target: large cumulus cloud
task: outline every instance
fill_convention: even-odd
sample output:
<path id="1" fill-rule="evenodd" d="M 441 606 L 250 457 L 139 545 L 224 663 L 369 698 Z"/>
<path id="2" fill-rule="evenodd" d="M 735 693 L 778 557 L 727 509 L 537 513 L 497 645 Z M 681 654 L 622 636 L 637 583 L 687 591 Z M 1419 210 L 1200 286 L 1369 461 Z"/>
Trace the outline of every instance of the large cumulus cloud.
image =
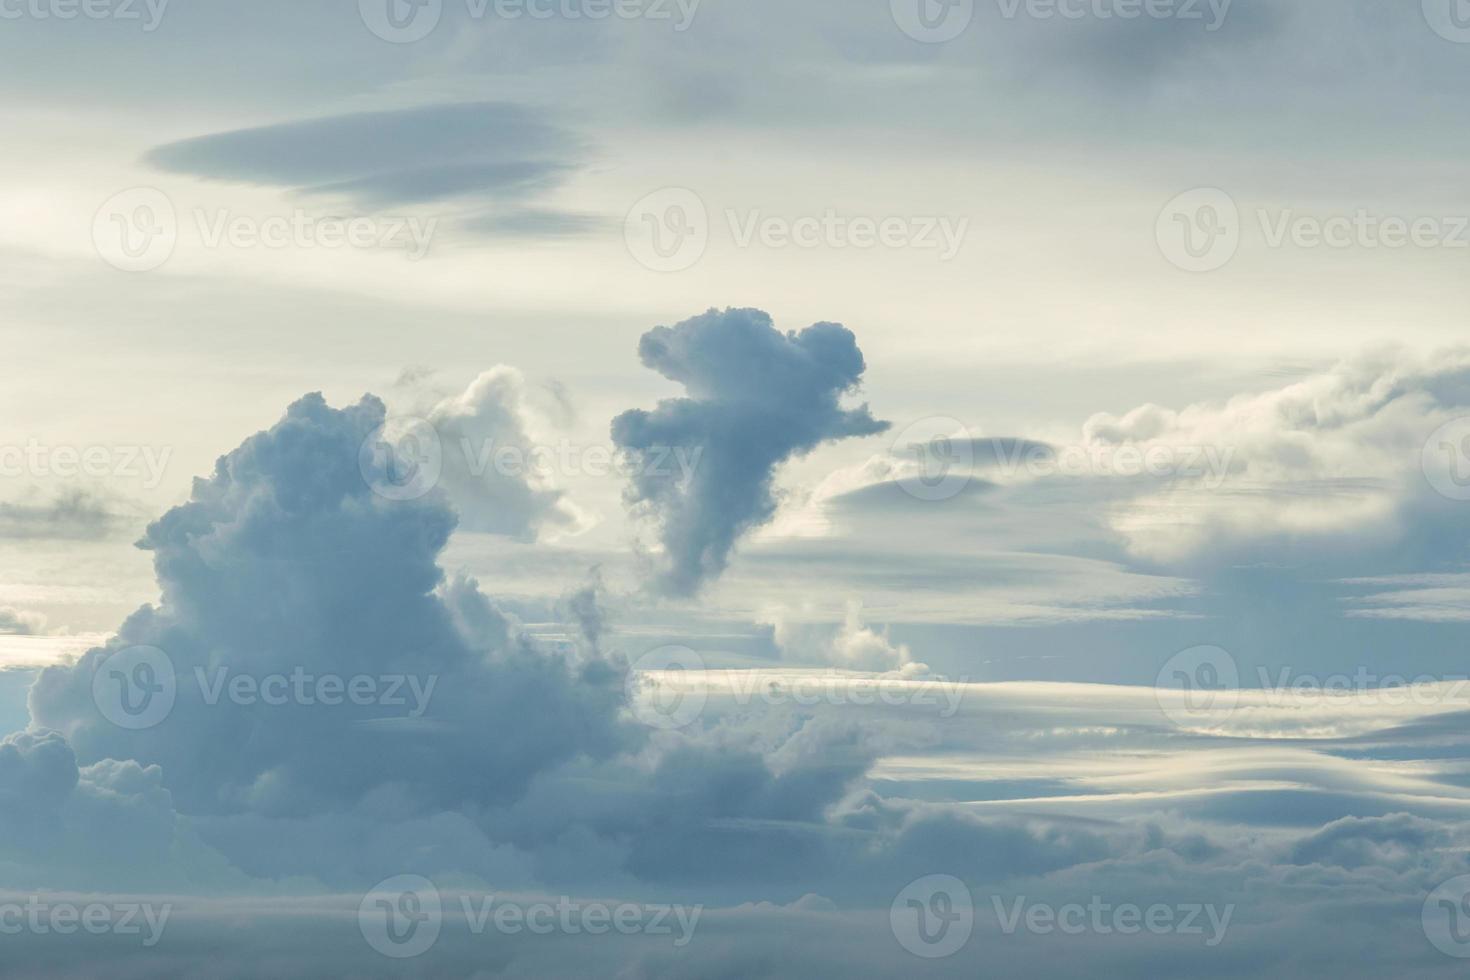
<path id="1" fill-rule="evenodd" d="M 859 386 L 866 364 L 852 332 L 836 323 L 817 323 L 799 332 L 778 332 L 767 313 L 752 309 L 713 310 L 671 327 L 657 327 L 643 336 L 638 347 L 642 363 L 686 388 L 687 397 L 663 399 L 653 411 L 629 410 L 612 421 L 613 440 L 639 461 L 626 497 L 637 511 L 657 521 L 665 555 L 657 583 L 663 591 L 688 596 L 725 568 L 740 535 L 771 520 L 777 507 L 772 483 L 779 465 L 828 441 L 882 433 L 888 424 L 873 418 L 866 404 L 848 410 L 840 401 Z M 670 451 L 681 451 L 696 464 L 687 480 L 669 462 Z"/>
<path id="2" fill-rule="evenodd" d="M 605 756 L 623 745 L 621 680 L 605 662 L 571 662 L 532 646 L 468 579 L 446 583 L 436 559 L 455 525 L 455 513 L 438 491 L 415 500 L 389 500 L 375 493 L 359 467 L 359 447 L 384 421 L 384 406 L 372 396 L 339 411 L 314 394 L 294 403 L 280 422 L 220 459 L 212 476 L 196 481 L 191 499 L 150 526 L 141 544 L 152 551 L 162 599 L 133 613 L 106 646 L 42 673 L 29 696 L 33 722 L 64 734 L 82 765 L 118 758 L 161 767 L 163 782 L 186 812 L 310 813 L 339 809 L 370 796 L 394 798 L 409 811 L 513 799 L 536 773 L 579 755 Z M 125 730 L 104 718 L 93 698 L 93 676 L 110 653 L 136 646 L 156 647 L 169 657 L 177 680 L 177 702 L 163 722 L 143 730 Z M 404 679 L 397 694 L 406 704 L 388 704 L 386 679 L 370 703 L 267 703 L 257 698 L 210 697 L 211 686 L 241 674 L 256 679 L 297 675 Z"/>

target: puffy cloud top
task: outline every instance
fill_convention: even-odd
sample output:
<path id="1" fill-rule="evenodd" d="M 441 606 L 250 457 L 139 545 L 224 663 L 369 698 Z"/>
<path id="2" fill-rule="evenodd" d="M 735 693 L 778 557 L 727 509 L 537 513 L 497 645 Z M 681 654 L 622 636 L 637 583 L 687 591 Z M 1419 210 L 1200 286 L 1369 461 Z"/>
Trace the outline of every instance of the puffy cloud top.
<path id="1" fill-rule="evenodd" d="M 220 459 L 211 478 L 196 480 L 191 501 L 168 512 L 149 529 L 140 545 L 152 551 L 163 600 L 135 612 L 106 647 L 89 651 L 78 663 L 46 669 L 30 694 L 34 722 L 65 734 L 82 765 L 117 758 L 158 765 L 182 812 L 318 812 L 346 806 L 372 793 L 393 795 L 411 809 L 513 799 L 538 771 L 579 755 L 603 756 L 620 748 L 622 683 L 602 661 L 573 664 L 536 647 L 467 579 L 445 585 L 437 558 L 455 525 L 455 515 L 440 491 L 415 500 L 389 500 L 374 493 L 359 467 L 359 448 L 384 423 L 384 405 L 372 396 L 340 411 L 311 394 L 292 405 L 283 420 Z M 111 723 L 94 701 L 93 677 L 112 653 L 135 646 L 157 647 L 170 659 L 177 700 L 166 717 L 150 729 L 128 730 Z M 330 684 L 372 683 L 371 695 L 325 708 L 314 685 L 325 677 Z M 229 685 L 242 675 L 260 690 L 237 698 Z M 304 676 L 309 699 L 298 696 L 295 677 Z"/>
<path id="2" fill-rule="evenodd" d="M 640 460 L 626 496 L 634 508 L 657 521 L 666 558 L 657 583 L 667 594 L 690 595 L 725 568 L 740 535 L 771 520 L 776 508 L 772 485 L 777 466 L 793 456 L 809 452 L 824 442 L 884 432 L 889 425 L 874 418 L 865 404 L 851 410 L 841 406 L 842 397 L 858 388 L 866 364 L 852 332 L 836 323 L 818 323 L 799 332 L 778 332 L 767 313 L 752 309 L 713 310 L 672 327 L 657 327 L 643 336 L 638 349 L 644 364 L 685 387 L 689 397 L 662 400 L 653 411 L 631 410 L 613 420 L 613 440 Z M 682 451 L 695 465 L 687 481 L 667 460 L 671 451 Z"/>

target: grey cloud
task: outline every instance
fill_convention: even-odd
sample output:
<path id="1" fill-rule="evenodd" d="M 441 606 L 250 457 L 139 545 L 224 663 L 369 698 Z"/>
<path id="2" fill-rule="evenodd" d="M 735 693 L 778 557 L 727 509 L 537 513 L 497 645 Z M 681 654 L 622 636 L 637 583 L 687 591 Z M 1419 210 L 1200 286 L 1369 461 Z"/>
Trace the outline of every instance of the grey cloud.
<path id="1" fill-rule="evenodd" d="M 656 327 L 641 338 L 639 351 L 643 364 L 685 387 L 688 397 L 664 399 L 653 411 L 631 410 L 615 418 L 611 427 L 615 443 L 641 459 L 625 496 L 635 511 L 656 521 L 665 556 L 656 584 L 668 594 L 688 596 L 723 571 L 740 536 L 770 521 L 776 510 L 773 482 L 778 467 L 790 458 L 810 452 L 825 442 L 883 432 L 889 425 L 874 418 L 866 405 L 844 409 L 840 400 L 859 387 L 866 364 L 851 331 L 836 323 L 818 323 L 800 332 L 778 332 L 767 313 L 752 309 L 713 310 L 672 327 Z M 676 451 L 695 465 L 687 482 L 669 462 Z"/>
<path id="2" fill-rule="evenodd" d="M 437 105 L 326 117 L 207 135 L 156 147 L 145 156 L 146 162 L 166 171 L 215 179 L 285 187 L 308 193 L 344 195 L 370 207 L 428 202 L 472 195 L 518 200 L 559 184 L 576 165 L 582 151 L 575 137 L 524 106 L 483 102 Z"/>
<path id="3" fill-rule="evenodd" d="M 36 635 L 45 631 L 46 617 L 40 614 L 7 607 L 0 607 L 0 635 Z"/>
<path id="4" fill-rule="evenodd" d="M 585 519 L 556 484 L 555 466 L 546 466 L 537 450 L 543 445 L 532 435 L 533 419 L 524 379 L 518 370 L 502 365 L 483 372 L 460 394 L 441 399 L 427 413 L 441 443 L 443 465 L 440 481 L 455 507 L 463 530 L 505 535 L 530 541 L 546 528 L 576 529 Z"/>
<path id="5" fill-rule="evenodd" d="M 106 538 L 124 527 L 130 516 L 116 499 L 94 490 L 77 488 L 63 491 L 47 499 L 39 494 L 33 494 L 17 501 L 0 502 L 0 538 L 91 540 Z"/>
<path id="6" fill-rule="evenodd" d="M 384 420 L 384 405 L 372 397 L 338 411 L 313 394 L 293 404 L 280 422 L 220 459 L 211 478 L 196 481 L 192 498 L 153 523 L 141 544 L 152 552 L 163 600 L 131 615 L 108 646 L 91 650 L 77 663 L 43 670 L 30 695 L 34 721 L 64 734 L 84 766 L 111 758 L 161 766 L 163 781 L 185 812 L 311 813 L 342 809 L 374 792 L 400 796 L 410 811 L 515 798 L 538 772 L 578 755 L 604 756 L 625 744 L 627 735 L 616 718 L 623 687 L 611 671 L 570 664 L 534 646 L 467 580 L 445 587 L 437 558 L 455 524 L 455 515 L 440 493 L 404 502 L 377 497 L 359 469 L 359 448 Z M 406 676 L 436 683 L 432 698 L 414 724 L 392 722 L 404 709 L 347 703 L 326 711 L 319 704 L 209 703 L 195 672 L 222 669 L 254 675 Z M 167 719 L 153 729 L 130 733 L 107 722 L 92 701 L 92 676 L 108 653 L 137 644 L 165 650 L 178 677 L 178 699 Z"/>

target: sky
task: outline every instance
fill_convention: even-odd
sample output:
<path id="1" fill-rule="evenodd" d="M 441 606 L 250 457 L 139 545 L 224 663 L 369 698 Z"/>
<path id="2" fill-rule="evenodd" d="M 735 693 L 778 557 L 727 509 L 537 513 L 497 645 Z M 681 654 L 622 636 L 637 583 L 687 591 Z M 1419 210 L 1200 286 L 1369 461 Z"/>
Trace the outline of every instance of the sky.
<path id="1" fill-rule="evenodd" d="M 280 0 L 0 0 L 0 336 L 10 364 L 0 415 L 0 976 L 245 977 L 1136 977 L 1460 977 L 1470 956 L 1470 343 L 1466 343 L 1470 7 L 1464 0 Z"/>

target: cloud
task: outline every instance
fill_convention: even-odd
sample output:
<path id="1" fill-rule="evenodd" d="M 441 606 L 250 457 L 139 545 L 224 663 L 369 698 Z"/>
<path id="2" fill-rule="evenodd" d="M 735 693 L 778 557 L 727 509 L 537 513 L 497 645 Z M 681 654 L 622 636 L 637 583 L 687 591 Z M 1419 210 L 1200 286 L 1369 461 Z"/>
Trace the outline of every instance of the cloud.
<path id="1" fill-rule="evenodd" d="M 372 209 L 471 197 L 518 203 L 561 185 L 577 167 L 583 149 L 575 137 L 525 106 L 503 103 L 479 102 L 435 105 L 316 118 L 207 135 L 155 147 L 144 161 L 165 171 L 214 179 L 288 188 L 303 193 L 338 196 Z M 542 224 L 559 212 L 542 210 Z M 524 230 L 535 231 L 535 221 L 525 224 Z"/>
<path id="2" fill-rule="evenodd" d="M 792 660 L 821 663 L 847 670 L 878 673 L 899 672 L 914 674 L 926 671 L 926 665 L 915 663 L 907 645 L 893 643 L 886 633 L 879 633 L 863 625 L 861 603 L 851 600 L 847 605 L 845 618 L 835 631 L 803 624 L 779 613 L 772 618 L 773 639 L 783 656 Z"/>
<path id="3" fill-rule="evenodd" d="M 543 529 L 582 530 L 590 520 L 555 486 L 555 450 L 536 430 L 543 429 L 529 408 L 523 376 L 512 367 L 498 366 L 480 374 L 464 392 L 440 400 L 427 415 L 441 442 L 443 467 L 440 482 L 454 503 L 463 530 L 506 535 L 532 541 Z"/>
<path id="4" fill-rule="evenodd" d="M 133 517 L 117 499 L 92 489 L 75 488 L 62 491 L 47 499 L 37 492 L 16 501 L 0 502 L 0 538 L 23 539 L 99 540 L 110 536 L 124 527 Z"/>
<path id="5" fill-rule="evenodd" d="M 38 613 L 6 607 L 0 607 L 0 635 L 30 636 L 39 635 L 45 631 L 46 617 Z"/>
<path id="6" fill-rule="evenodd" d="M 825 442 L 883 432 L 889 425 L 873 418 L 866 404 L 846 410 L 839 401 L 858 387 L 866 365 L 852 333 L 837 323 L 819 323 L 798 332 L 779 333 L 766 313 L 751 309 L 713 310 L 672 327 L 656 327 L 641 338 L 639 352 L 644 365 L 685 387 L 688 397 L 664 399 L 654 411 L 631 410 L 615 418 L 612 427 L 614 442 L 639 460 L 625 497 L 636 513 L 655 521 L 664 553 L 656 585 L 670 595 L 689 596 L 723 571 L 740 536 L 772 520 L 777 504 L 772 484 L 778 467 L 790 458 L 810 452 Z M 687 480 L 669 463 L 672 452 L 682 451 L 695 467 Z"/>
<path id="7" fill-rule="evenodd" d="M 107 645 L 90 651 L 76 663 L 44 669 L 30 693 L 33 722 L 64 734 L 83 766 L 119 758 L 161 768 L 163 782 L 184 812 L 306 814 L 346 809 L 369 796 L 397 798 L 408 812 L 512 800 L 542 771 L 580 755 L 603 757 L 625 745 L 628 735 L 619 721 L 622 681 L 606 664 L 573 664 L 532 644 L 468 579 L 446 583 L 436 559 L 455 525 L 455 515 L 441 492 L 401 502 L 378 496 L 360 470 L 359 448 L 384 421 L 384 405 L 372 396 L 339 411 L 314 394 L 295 402 L 280 422 L 220 459 L 212 476 L 196 481 L 191 500 L 151 524 L 141 544 L 152 553 L 162 599 L 133 613 Z M 94 700 L 94 676 L 110 654 L 142 645 L 167 655 L 178 690 L 172 710 L 154 727 L 133 731 L 111 723 Z M 219 686 L 239 674 L 264 685 L 270 677 L 373 678 L 376 697 L 337 703 L 329 709 L 311 695 L 241 700 Z"/>

